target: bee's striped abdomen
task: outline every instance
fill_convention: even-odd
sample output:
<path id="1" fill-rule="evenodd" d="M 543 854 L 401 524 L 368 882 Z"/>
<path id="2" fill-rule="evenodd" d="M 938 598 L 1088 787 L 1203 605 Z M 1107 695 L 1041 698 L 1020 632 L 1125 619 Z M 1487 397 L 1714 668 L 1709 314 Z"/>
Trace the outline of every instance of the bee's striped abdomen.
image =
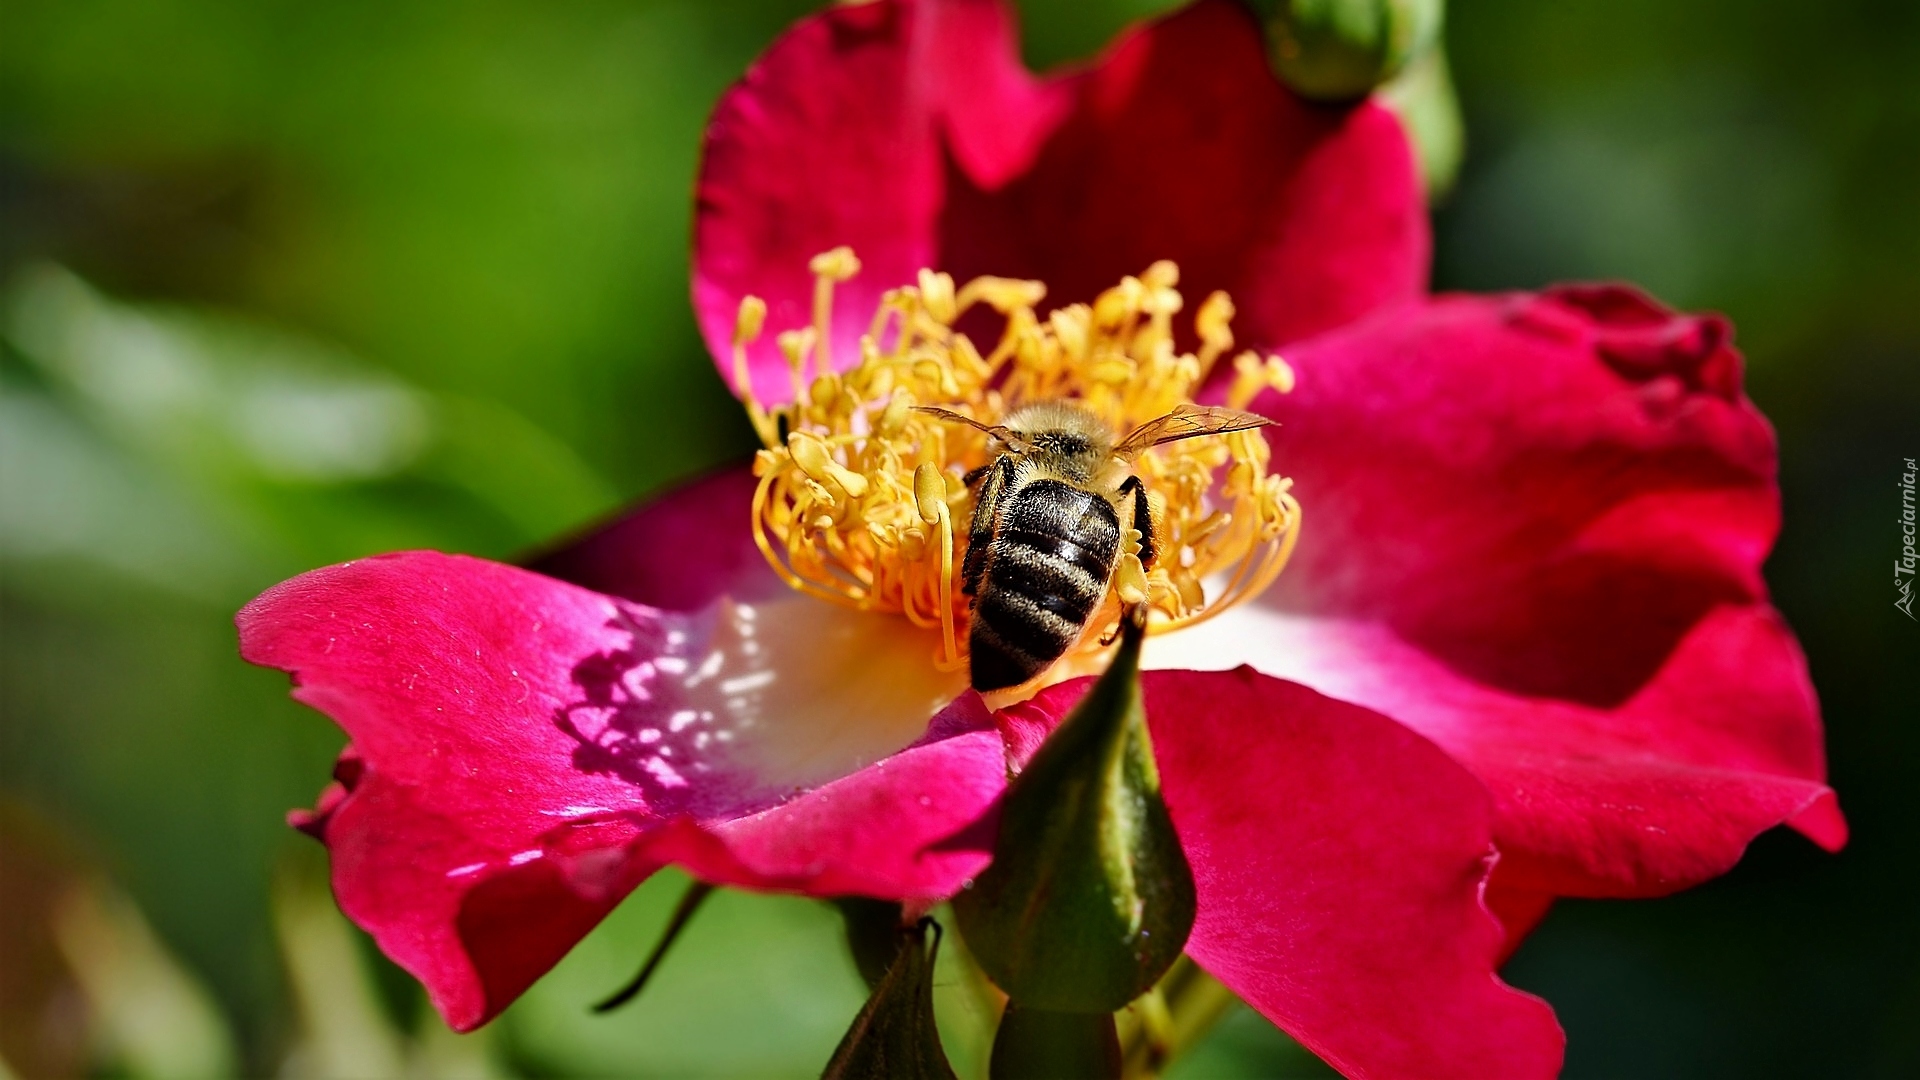
<path id="1" fill-rule="evenodd" d="M 994 530 L 974 601 L 970 640 L 972 685 L 983 692 L 1025 683 L 1058 659 L 1076 640 L 1104 596 L 1120 540 L 1118 518 L 1107 499 L 1054 479 L 1027 482 L 1007 497 Z"/>

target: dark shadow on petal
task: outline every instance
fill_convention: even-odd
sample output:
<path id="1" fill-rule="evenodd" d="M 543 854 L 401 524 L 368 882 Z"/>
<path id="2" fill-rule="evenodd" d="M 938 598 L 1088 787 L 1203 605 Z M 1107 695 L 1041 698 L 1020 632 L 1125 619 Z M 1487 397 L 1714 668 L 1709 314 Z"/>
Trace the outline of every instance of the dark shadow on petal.
<path id="1" fill-rule="evenodd" d="M 731 719 L 689 698 L 688 690 L 718 676 L 719 654 L 709 650 L 715 618 L 708 614 L 669 621 L 633 619 L 622 615 L 607 625 L 629 637 L 627 647 L 586 656 L 573 667 L 572 678 L 582 697 L 555 711 L 554 725 L 579 744 L 571 756 L 574 767 L 584 772 L 616 776 L 642 790 L 650 813 L 655 815 L 738 816 L 778 803 L 780 794 L 760 790 L 747 771 L 730 761 Z"/>

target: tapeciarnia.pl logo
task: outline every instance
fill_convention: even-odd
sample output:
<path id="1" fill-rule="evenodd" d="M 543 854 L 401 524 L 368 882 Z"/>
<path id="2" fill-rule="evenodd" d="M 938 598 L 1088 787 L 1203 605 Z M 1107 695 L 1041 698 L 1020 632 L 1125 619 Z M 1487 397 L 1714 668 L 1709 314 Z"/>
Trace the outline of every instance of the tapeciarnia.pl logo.
<path id="1" fill-rule="evenodd" d="M 1902 534 L 1902 555 L 1894 563 L 1897 598 L 1894 605 L 1910 618 L 1920 621 L 1913 612 L 1914 593 L 1913 589 L 1916 570 L 1916 520 L 1915 493 L 1916 471 L 1916 460 L 1906 457 L 1899 487 L 1902 493 L 1902 509 L 1900 523 Z"/>

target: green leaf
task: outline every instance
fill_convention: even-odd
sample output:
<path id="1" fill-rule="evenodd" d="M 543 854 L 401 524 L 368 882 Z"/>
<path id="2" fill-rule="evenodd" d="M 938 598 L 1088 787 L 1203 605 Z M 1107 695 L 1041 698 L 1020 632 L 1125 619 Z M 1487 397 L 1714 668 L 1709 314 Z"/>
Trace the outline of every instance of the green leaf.
<path id="1" fill-rule="evenodd" d="M 1196 899 L 1191 872 L 1165 807 L 1145 722 L 1137 674 L 1142 630 L 1128 622 L 1113 662 L 1007 791 L 992 865 L 953 901 L 960 929 L 989 977 L 1025 1008 L 1084 1013 L 1112 1012 L 1149 989 L 1180 955 L 1192 927 Z"/>
<path id="2" fill-rule="evenodd" d="M 923 918 L 913 927 L 900 932 L 904 940 L 866 1005 L 862 1008 L 822 1074 L 824 1080 L 955 1080 L 955 1075 L 941 1047 L 933 1009 L 932 979 L 940 932 L 932 919 Z M 926 940 L 929 928 L 934 932 L 930 946 Z"/>

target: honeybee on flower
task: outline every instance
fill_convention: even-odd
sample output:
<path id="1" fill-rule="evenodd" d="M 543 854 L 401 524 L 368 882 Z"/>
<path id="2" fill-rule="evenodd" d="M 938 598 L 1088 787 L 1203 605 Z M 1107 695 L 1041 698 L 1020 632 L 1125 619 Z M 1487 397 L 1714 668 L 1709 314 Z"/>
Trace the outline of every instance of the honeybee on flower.
<path id="1" fill-rule="evenodd" d="M 817 281 L 814 325 L 781 333 L 779 345 L 792 370 L 792 403 L 770 410 L 753 395 L 745 350 L 760 334 L 766 307 L 755 297 L 744 298 L 733 339 L 735 383 L 765 447 L 755 460 L 754 537 L 772 566 L 796 591 L 865 612 L 897 614 L 941 634 L 940 667 L 968 666 L 976 690 L 999 691 L 1034 683 L 1071 652 L 1089 669 L 1105 646 L 1122 603 L 1146 604 L 1156 633 L 1180 629 L 1257 595 L 1279 574 L 1298 534 L 1300 508 L 1285 477 L 1269 473 L 1269 449 L 1256 430 L 1272 422 L 1239 407 L 1197 407 L 1191 398 L 1232 345 L 1230 298 L 1216 291 L 1195 315 L 1196 352 L 1176 352 L 1174 318 L 1182 309 L 1177 267 L 1163 260 L 1083 303 L 1038 315 L 1044 284 L 982 277 L 957 288 L 945 273 L 922 269 L 915 284 L 887 292 L 851 366 L 830 355 L 833 289 L 859 272 L 856 254 L 841 247 L 810 260 Z M 1264 387 L 1291 387 L 1293 372 L 1278 358 L 1245 351 L 1232 360 L 1238 374 L 1230 398 L 1242 405 Z M 956 326 L 978 305 L 1001 321 L 998 342 L 983 350 Z"/>

